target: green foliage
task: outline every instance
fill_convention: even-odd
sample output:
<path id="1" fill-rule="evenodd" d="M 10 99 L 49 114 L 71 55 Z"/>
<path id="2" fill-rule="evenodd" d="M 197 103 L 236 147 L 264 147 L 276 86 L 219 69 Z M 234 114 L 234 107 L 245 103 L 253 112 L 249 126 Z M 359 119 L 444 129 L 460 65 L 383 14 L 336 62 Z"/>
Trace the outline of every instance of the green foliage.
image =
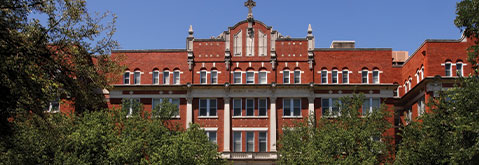
<path id="1" fill-rule="evenodd" d="M 14 122 L 14 133 L 10 136 L 5 136 L 0 143 L 0 162 L 7 164 L 137 164 L 221 164 L 225 163 L 217 151 L 217 146 L 209 141 L 204 131 L 197 125 L 193 125 L 187 130 L 170 129 L 161 118 L 151 118 L 141 115 L 128 115 L 120 109 L 113 110 L 87 111 L 79 115 L 74 114 L 66 115 L 61 113 L 49 114 L 44 118 L 32 113 L 23 113 L 17 116 Z M 138 108 L 135 112 L 142 112 Z M 132 103 L 138 105 L 138 101 Z"/>
<path id="2" fill-rule="evenodd" d="M 399 164 L 417 164 L 418 162 L 422 164 L 474 164 L 479 162 L 479 120 L 478 122 L 479 114 L 479 77 L 473 76 L 458 80 L 458 86 L 442 93 L 440 98 L 430 101 L 429 106 L 433 112 L 424 115 L 419 118 L 423 122 L 414 122 L 404 128 L 401 135 L 403 138 L 395 161 Z"/>
<path id="3" fill-rule="evenodd" d="M 111 39 L 115 29 L 114 25 L 116 17 L 107 13 L 99 16 L 92 16 L 88 13 L 85 0 L 2 0 L 0 4 L 0 77 L 3 81 L 0 81 L 0 102 L 2 106 L 0 110 L 0 135 L 8 135 L 11 131 L 11 125 L 6 119 L 28 110 L 41 116 L 50 101 L 60 98 L 73 98 L 76 112 L 82 112 L 86 110 L 99 110 L 107 106 L 101 90 L 109 88 L 109 83 L 113 80 L 105 76 L 114 75 L 120 70 L 116 60 L 104 54 L 108 54 L 110 50 L 117 47 L 117 42 Z M 106 22 L 108 18 L 112 18 L 112 22 Z M 46 18 L 41 20 L 37 18 Z"/>
<path id="4" fill-rule="evenodd" d="M 465 36 L 469 38 L 469 37 L 474 38 L 474 45 L 468 48 L 468 60 L 472 65 L 474 71 L 477 76 L 479 73 L 478 67 L 479 67 L 479 38 L 479 0 L 463 0 L 457 4 L 456 13 L 457 15 L 454 21 L 455 25 L 463 31 Z"/>
<path id="5" fill-rule="evenodd" d="M 375 110 L 366 116 L 362 116 L 358 111 L 361 107 L 364 97 L 363 95 L 353 95 L 355 96 L 341 98 L 342 105 L 338 105 L 341 110 L 341 115 L 334 118 L 321 118 L 317 124 L 313 125 L 306 121 L 295 125 L 295 127 L 285 129 L 278 143 L 280 157 L 278 162 L 286 164 L 377 164 L 388 161 L 393 148 L 390 144 L 391 137 L 383 133 L 392 126 L 386 118 L 390 117 L 389 112 L 383 107 Z M 381 141 L 372 139 L 376 137 L 381 139 Z"/>

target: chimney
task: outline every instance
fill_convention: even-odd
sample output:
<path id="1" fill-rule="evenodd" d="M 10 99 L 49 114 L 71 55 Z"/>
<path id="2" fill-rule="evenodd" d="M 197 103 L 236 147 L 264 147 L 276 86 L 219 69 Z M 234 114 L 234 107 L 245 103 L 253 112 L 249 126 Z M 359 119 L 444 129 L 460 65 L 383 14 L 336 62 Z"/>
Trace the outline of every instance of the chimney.
<path id="1" fill-rule="evenodd" d="M 336 41 L 332 41 L 330 48 L 355 48 L 355 41 L 338 41 L 334 40 Z"/>

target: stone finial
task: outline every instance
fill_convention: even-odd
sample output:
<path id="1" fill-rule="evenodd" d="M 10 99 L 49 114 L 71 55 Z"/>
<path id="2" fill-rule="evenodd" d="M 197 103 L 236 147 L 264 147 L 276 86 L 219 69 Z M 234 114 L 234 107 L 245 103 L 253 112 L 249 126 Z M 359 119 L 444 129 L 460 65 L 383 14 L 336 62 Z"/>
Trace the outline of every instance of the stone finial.
<path id="1" fill-rule="evenodd" d="M 308 36 L 312 36 L 312 28 L 310 23 L 308 26 Z"/>
<path id="2" fill-rule="evenodd" d="M 193 37 L 194 32 L 191 24 L 189 27 L 188 34 L 189 32 L 189 37 Z"/>

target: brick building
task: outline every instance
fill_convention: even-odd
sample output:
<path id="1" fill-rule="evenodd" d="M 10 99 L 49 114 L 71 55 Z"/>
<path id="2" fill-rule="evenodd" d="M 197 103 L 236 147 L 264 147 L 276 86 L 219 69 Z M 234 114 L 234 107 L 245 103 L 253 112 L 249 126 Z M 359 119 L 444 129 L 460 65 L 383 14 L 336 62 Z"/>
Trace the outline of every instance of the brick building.
<path id="1" fill-rule="evenodd" d="M 311 115 L 317 119 L 339 115 L 339 111 L 335 104 L 338 98 L 356 93 L 364 93 L 366 97 L 361 112 L 371 111 L 384 102 L 388 109 L 393 115 L 389 120 L 396 126 L 388 130 L 387 134 L 394 135 L 400 126 L 407 125 L 406 118 L 414 120 L 420 115 L 428 111 L 425 105 L 429 98 L 436 96 L 438 91 L 451 87 L 458 76 L 467 75 L 472 72 L 467 61 L 466 48 L 473 44 L 470 39 L 464 38 L 457 40 L 427 40 L 410 56 L 405 51 L 394 51 L 389 48 L 356 48 L 354 41 L 333 41 L 330 48 L 315 48 L 315 38 L 310 25 L 305 32 L 306 36 L 301 38 L 286 37 L 259 20 L 254 20 L 251 9 L 255 5 L 252 0 L 244 4 L 250 9 L 247 19 L 229 27 L 217 37 L 206 39 L 195 38 L 193 28 L 189 27 L 185 49 L 129 50 L 113 50 L 111 56 L 126 56 L 123 62 L 127 67 L 121 81 L 117 82 L 109 93 L 110 104 L 114 106 L 121 104 L 121 99 L 137 99 L 144 104 L 144 109 L 149 110 L 164 99 L 179 105 L 179 115 L 171 120 L 187 128 L 189 123 L 197 123 L 204 129 L 211 140 L 218 144 L 218 149 L 227 159 L 250 161 L 269 161 L 277 159 L 276 150 L 276 142 L 284 127 L 298 120 L 302 120 Z"/>

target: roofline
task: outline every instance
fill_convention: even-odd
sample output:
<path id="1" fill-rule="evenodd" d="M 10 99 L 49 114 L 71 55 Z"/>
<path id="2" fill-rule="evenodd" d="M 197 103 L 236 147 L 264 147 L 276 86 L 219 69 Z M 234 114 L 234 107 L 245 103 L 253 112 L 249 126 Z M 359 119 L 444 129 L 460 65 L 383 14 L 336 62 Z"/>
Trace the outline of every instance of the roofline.
<path id="1" fill-rule="evenodd" d="M 215 41 L 219 41 L 223 42 L 226 40 L 224 39 L 223 39 L 219 38 L 221 39 L 216 38 L 210 39 L 196 39 L 196 37 L 193 41 L 203 42 L 208 41 L 208 42 Z"/>
<path id="2" fill-rule="evenodd" d="M 243 20 L 237 23 L 233 26 L 232 27 L 228 27 L 229 30 L 234 29 L 240 25 L 241 24 L 248 22 L 247 20 Z M 261 21 L 255 19 L 254 21 L 255 23 L 259 23 L 266 27 L 268 30 L 272 29 L 272 26 L 268 26 L 264 23 Z"/>
<path id="3" fill-rule="evenodd" d="M 428 39 L 424 40 L 420 46 L 415 50 L 413 54 L 411 54 L 411 57 L 410 55 L 406 61 L 405 60 L 403 66 L 406 65 L 409 60 L 414 56 L 415 56 L 416 53 L 428 42 L 433 43 L 458 43 L 462 41 L 461 39 Z"/>
<path id="4" fill-rule="evenodd" d="M 130 50 L 112 50 L 111 53 L 146 53 L 163 52 L 186 52 L 186 49 L 132 49 Z"/>
<path id="5" fill-rule="evenodd" d="M 307 38 L 292 38 L 285 37 L 281 38 L 277 38 L 276 41 L 307 41 Z"/>
<path id="6" fill-rule="evenodd" d="M 392 51 L 392 48 L 315 48 L 314 51 Z"/>

